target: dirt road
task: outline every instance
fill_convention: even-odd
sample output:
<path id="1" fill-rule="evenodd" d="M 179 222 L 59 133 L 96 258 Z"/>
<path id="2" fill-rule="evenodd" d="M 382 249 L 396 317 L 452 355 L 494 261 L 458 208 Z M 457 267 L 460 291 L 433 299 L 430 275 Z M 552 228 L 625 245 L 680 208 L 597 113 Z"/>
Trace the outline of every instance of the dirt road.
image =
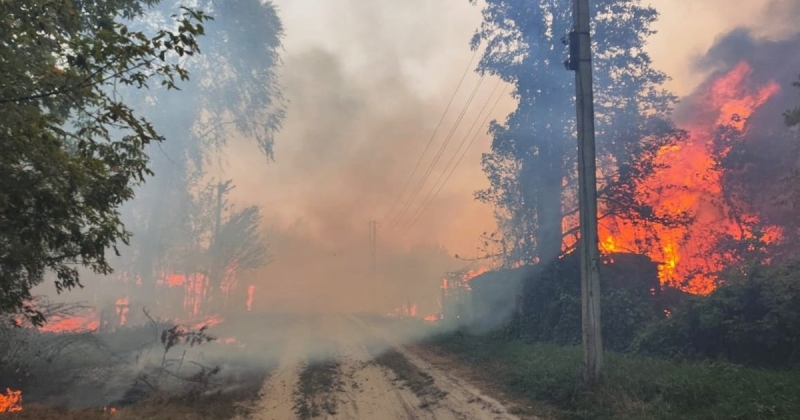
<path id="1" fill-rule="evenodd" d="M 352 317 L 333 317 L 329 316 L 298 321 L 291 334 L 280 366 L 265 383 L 262 392 L 263 396 L 251 419 L 260 420 L 353 419 L 477 419 L 517 419 L 498 402 L 484 395 L 462 380 L 436 369 L 392 341 L 391 334 L 363 320 Z"/>

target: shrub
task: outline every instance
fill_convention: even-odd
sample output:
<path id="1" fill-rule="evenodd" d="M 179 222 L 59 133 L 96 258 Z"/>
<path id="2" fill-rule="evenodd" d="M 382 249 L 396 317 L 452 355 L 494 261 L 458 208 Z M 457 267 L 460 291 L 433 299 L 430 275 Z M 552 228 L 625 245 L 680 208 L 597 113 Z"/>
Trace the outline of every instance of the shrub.
<path id="1" fill-rule="evenodd" d="M 723 358 L 735 363 L 766 367 L 784 367 L 796 365 L 800 362 L 800 272 L 800 260 L 772 267 L 763 267 L 748 278 L 735 279 L 721 286 L 710 295 L 693 297 L 675 309 L 668 318 L 648 326 L 635 341 L 634 348 L 640 352 L 672 357 L 707 358 Z"/>

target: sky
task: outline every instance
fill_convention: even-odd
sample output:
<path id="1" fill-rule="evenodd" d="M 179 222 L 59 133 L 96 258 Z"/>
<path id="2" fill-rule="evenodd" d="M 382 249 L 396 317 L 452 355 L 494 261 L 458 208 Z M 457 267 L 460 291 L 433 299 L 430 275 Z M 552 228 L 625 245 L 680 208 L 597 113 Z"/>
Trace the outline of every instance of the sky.
<path id="1" fill-rule="evenodd" d="M 485 79 L 418 198 L 402 213 L 405 201 L 397 198 L 448 104 L 473 54 L 467 44 L 480 22 L 480 6 L 472 6 L 468 0 L 275 0 L 286 30 L 281 83 L 288 101 L 287 120 L 275 143 L 275 162 L 268 162 L 249 144 L 234 144 L 227 154 L 224 174 L 238 184 L 232 198 L 243 203 L 262 205 L 268 222 L 278 228 L 300 223 L 332 249 L 368 240 L 368 220 L 379 220 L 379 237 L 384 247 L 402 247 L 421 242 L 433 242 L 463 256 L 478 256 L 479 234 L 495 229 L 492 208 L 473 199 L 474 192 L 488 185 L 480 165 L 481 154 L 488 151 L 491 142 L 479 110 L 488 103 L 491 110 L 490 94 L 498 81 Z M 672 77 L 667 87 L 680 96 L 690 93 L 705 75 L 694 64 L 719 38 L 735 28 L 746 27 L 762 38 L 780 39 L 797 30 L 790 18 L 800 11 L 795 0 L 653 0 L 661 16 L 647 47 L 656 67 Z M 479 76 L 469 72 L 407 192 L 412 191 L 455 122 Z M 444 167 L 462 140 L 476 135 L 476 140 L 439 193 L 414 224 L 413 215 Z M 505 95 L 490 116 L 502 120 L 514 107 L 513 101 Z M 397 212 L 407 215 L 395 220 Z M 467 131 L 476 120 L 474 131 Z"/>

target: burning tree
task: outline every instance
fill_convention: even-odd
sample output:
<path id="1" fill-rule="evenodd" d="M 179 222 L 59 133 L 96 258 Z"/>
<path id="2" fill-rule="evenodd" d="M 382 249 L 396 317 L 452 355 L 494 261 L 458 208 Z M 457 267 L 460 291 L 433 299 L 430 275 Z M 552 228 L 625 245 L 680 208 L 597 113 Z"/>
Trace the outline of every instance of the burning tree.
<path id="1" fill-rule="evenodd" d="M 207 302 L 217 311 L 229 309 L 231 293 L 236 289 L 236 275 L 241 272 L 261 267 L 268 262 L 267 245 L 260 231 L 261 214 L 258 206 L 251 206 L 238 210 L 228 203 L 226 196 L 232 189 L 231 180 L 211 187 L 210 189 L 216 192 L 216 198 L 214 218 L 214 226 L 211 232 L 210 243 L 204 253 L 206 265 L 202 272 L 208 273 L 207 291 L 193 291 L 207 296 Z"/>
<path id="2" fill-rule="evenodd" d="M 800 234 L 800 225 L 795 208 L 779 203 L 787 199 L 786 179 L 797 172 L 796 151 L 787 154 L 788 135 L 784 127 L 768 126 L 756 112 L 780 91 L 777 81 L 755 76 L 750 62 L 731 59 L 682 104 L 678 127 L 670 121 L 674 97 L 659 87 L 667 77 L 651 68 L 649 57 L 641 51 L 658 13 L 635 2 L 606 0 L 595 5 L 594 27 L 599 187 L 599 232 L 603 253 L 642 253 L 660 264 L 659 278 L 662 284 L 701 294 L 712 292 L 720 280 L 719 275 L 726 267 L 756 256 L 750 249 L 760 243 L 771 245 L 773 258 L 791 250 L 775 248 Z M 558 45 L 558 35 L 568 31 L 569 3 L 541 1 L 531 10 L 511 1 L 488 1 L 484 22 L 473 43 L 489 41 L 478 71 L 495 74 L 515 85 L 519 106 L 503 124 L 492 124 L 492 152 L 484 156 L 484 167 L 492 186 L 477 193 L 477 198 L 496 205 L 501 235 L 487 235 L 485 244 L 503 248 L 498 255 L 509 266 L 545 262 L 571 250 L 577 242 L 577 225 L 573 139 L 572 82 L 560 64 L 565 52 Z M 794 123 L 796 112 L 787 112 L 787 122 Z"/>
<path id="3" fill-rule="evenodd" d="M 503 123 L 493 122 L 489 130 L 493 137 L 492 152 L 484 155 L 483 165 L 491 186 L 477 193 L 477 199 L 495 205 L 502 239 L 487 236 L 487 242 L 503 245 L 499 256 L 507 266 L 550 261 L 575 247 L 577 231 L 576 156 L 573 81 L 563 65 L 567 50 L 560 39 L 571 29 L 571 3 L 562 1 L 542 0 L 531 3 L 502 0 L 489 0 L 484 11 L 484 21 L 473 39 L 473 49 L 485 40 L 487 46 L 477 72 L 495 75 L 514 85 L 519 106 Z M 658 15 L 653 8 L 641 6 L 639 1 L 604 0 L 595 3 L 593 10 L 595 53 L 595 93 L 601 210 L 600 219 L 612 217 L 642 226 L 683 224 L 688 221 L 688 214 L 659 211 L 644 200 L 637 189 L 663 164 L 657 161 L 658 151 L 685 141 L 685 133 L 675 128 L 668 116 L 676 97 L 659 87 L 668 78 L 650 66 L 650 57 L 642 50 Z M 647 247 L 651 237 L 642 237 L 636 245 L 640 248 Z"/>
<path id="4" fill-rule="evenodd" d="M 233 272 L 252 268 L 265 252 L 263 240 L 257 237 L 258 208 L 250 207 L 240 210 L 226 209 L 223 203 L 231 182 L 206 185 L 208 168 L 215 157 L 220 157 L 229 139 L 236 137 L 253 141 L 270 161 L 274 136 L 284 117 L 283 102 L 276 74 L 283 30 L 273 4 L 256 0 L 221 2 L 201 0 L 198 9 L 213 11 L 214 20 L 205 27 L 208 38 L 207 59 L 194 58 L 185 64 L 197 75 L 197 82 L 186 85 L 180 97 L 163 91 L 147 96 L 133 94 L 143 112 L 150 115 L 154 125 L 176 140 L 151 152 L 159 175 L 137 193 L 137 200 L 121 210 L 135 235 L 128 253 L 116 263 L 126 274 L 132 305 L 154 307 L 158 287 L 181 287 L 185 293 L 179 308 L 195 313 L 212 299 L 223 305 L 224 298 L 208 291 L 232 286 Z M 163 20 L 167 10 L 156 7 L 151 16 L 154 21 Z M 168 305 L 159 301 L 161 310 Z"/>

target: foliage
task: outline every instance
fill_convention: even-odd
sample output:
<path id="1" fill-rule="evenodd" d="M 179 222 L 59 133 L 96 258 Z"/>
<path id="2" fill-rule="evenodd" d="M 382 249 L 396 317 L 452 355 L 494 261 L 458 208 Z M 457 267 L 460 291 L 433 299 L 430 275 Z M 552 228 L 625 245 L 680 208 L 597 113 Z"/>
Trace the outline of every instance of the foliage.
<path id="1" fill-rule="evenodd" d="M 762 267 L 758 270 L 740 273 L 739 278 L 729 277 L 727 282 L 707 297 L 698 296 L 691 299 L 673 311 L 670 317 L 652 325 L 637 339 L 636 350 L 646 353 L 675 357 L 704 358 L 722 358 L 733 362 L 756 366 L 781 367 L 797 365 L 800 361 L 800 280 L 800 261 L 795 260 L 784 264 Z"/>
<path id="2" fill-rule="evenodd" d="M 511 324 L 515 335 L 536 341 L 572 345 L 581 343 L 581 296 L 579 267 L 577 253 L 571 253 L 561 259 L 554 260 L 533 271 L 523 284 L 522 314 Z M 646 257 L 620 254 L 611 256 L 601 267 L 604 283 L 601 299 L 603 311 L 601 318 L 605 348 L 618 351 L 627 351 L 639 331 L 663 315 L 661 304 L 651 293 L 651 289 L 658 286 L 655 265 Z"/>
<path id="3" fill-rule="evenodd" d="M 695 420 L 734 419 L 793 419 L 800 408 L 800 376 L 795 372 L 775 372 L 752 369 L 723 363 L 690 363 L 662 360 L 636 355 L 623 355 L 607 351 L 604 375 L 599 385 L 589 392 L 582 383 L 582 355 L 579 347 L 500 340 L 496 336 L 447 335 L 435 338 L 431 344 L 436 348 L 456 354 L 462 361 L 476 369 L 481 378 L 500 386 L 501 390 L 524 400 L 526 406 L 535 408 L 534 414 L 547 418 L 566 419 L 668 420 L 677 418 Z"/>
<path id="4" fill-rule="evenodd" d="M 713 154 L 721 180 L 723 202 L 715 203 L 728 210 L 728 216 L 739 228 L 735 235 L 726 234 L 718 235 L 716 240 L 723 254 L 732 246 L 740 248 L 733 254 L 741 254 L 741 248 L 755 245 L 741 239 L 754 238 L 753 231 L 761 231 L 759 250 L 768 253 L 773 262 L 783 261 L 798 256 L 794 244 L 800 237 L 800 215 L 796 210 L 798 204 L 795 185 L 797 180 L 797 164 L 796 157 L 799 151 L 795 133 L 781 124 L 774 124 L 774 116 L 768 113 L 754 115 L 745 120 L 735 114 L 731 121 L 717 126 L 713 140 Z M 735 265 L 741 255 L 731 255 L 727 262 Z M 780 235 L 767 235 L 769 227 L 773 233 L 780 227 Z M 745 123 L 744 130 L 740 128 Z"/>
<path id="5" fill-rule="evenodd" d="M 513 95 L 519 102 L 518 108 L 503 123 L 493 122 L 489 131 L 493 137 L 492 152 L 484 155 L 483 165 L 491 186 L 477 193 L 476 199 L 495 205 L 503 235 L 513 237 L 504 243 L 506 265 L 552 260 L 561 253 L 563 218 L 575 215 L 577 205 L 575 190 L 577 152 L 574 134 L 574 90 L 572 76 L 563 66 L 567 51 L 561 40 L 571 28 L 571 3 L 562 1 L 540 0 L 532 3 L 507 0 L 488 0 L 483 11 L 483 22 L 472 41 L 473 49 L 485 41 L 486 49 L 478 66 L 479 73 L 495 75 L 515 86 Z M 637 187 L 656 169 L 655 157 L 657 150 L 682 140 L 686 134 L 674 128 L 668 117 L 675 97 L 659 87 L 668 77 L 652 68 L 650 58 L 643 48 L 647 39 L 654 31 L 650 28 L 657 18 L 657 12 L 651 7 L 642 6 L 640 1 L 604 0 L 593 3 L 593 23 L 596 126 L 599 165 L 602 169 L 599 190 L 602 211 L 630 220 L 639 220 L 648 223 L 671 224 L 685 222 L 686 216 L 657 214 L 645 202 Z"/>
<path id="6" fill-rule="evenodd" d="M 142 15 L 144 6 L 155 4 L 155 0 L 103 2 L 67 2 L 35 0 L 23 2 L 0 2 L 0 73 L 4 74 L 0 87 L 0 131 L 4 147 L 0 164 L 0 312 L 22 311 L 38 323 L 44 322 L 42 315 L 25 303 L 31 298 L 30 288 L 42 282 L 47 271 L 55 272 L 58 291 L 80 286 L 77 266 L 87 266 L 97 273 L 107 274 L 112 271 L 105 257 L 106 249 L 119 241 L 127 244 L 130 235 L 121 222 L 117 208 L 133 196 L 133 189 L 150 172 L 145 148 L 151 143 L 163 140 L 148 120 L 139 117 L 117 92 L 119 86 L 145 90 L 153 81 L 171 89 L 176 88 L 176 79 L 187 80 L 188 71 L 171 60 L 172 55 L 187 56 L 199 52 L 196 38 L 205 32 L 202 23 L 210 19 L 202 12 L 185 8 L 173 18 L 177 26 L 174 31 L 160 30 L 151 38 L 114 19 L 126 21 Z"/>

